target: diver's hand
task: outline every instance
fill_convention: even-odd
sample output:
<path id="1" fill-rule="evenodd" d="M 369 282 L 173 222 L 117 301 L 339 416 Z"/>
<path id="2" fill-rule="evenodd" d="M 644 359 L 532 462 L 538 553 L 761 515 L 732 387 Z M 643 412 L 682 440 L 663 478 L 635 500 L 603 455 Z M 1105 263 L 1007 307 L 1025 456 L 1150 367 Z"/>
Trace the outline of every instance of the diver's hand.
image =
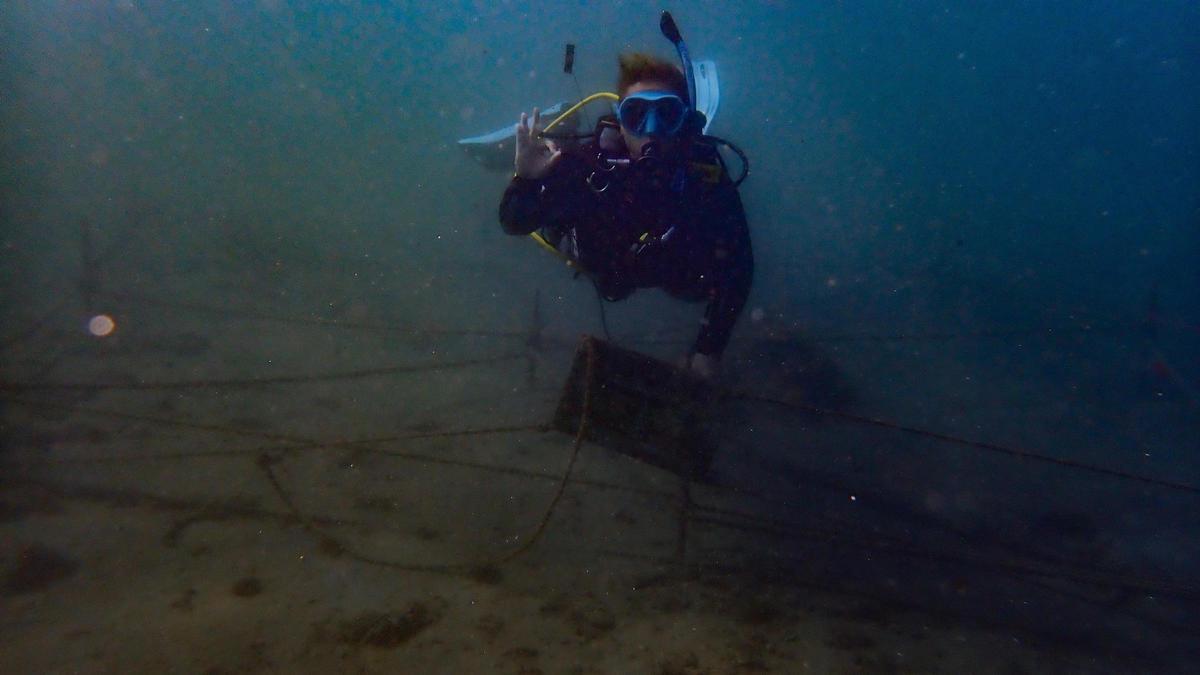
<path id="1" fill-rule="evenodd" d="M 562 155 L 562 151 L 551 140 L 538 138 L 537 134 L 541 131 L 539 108 L 534 107 L 531 124 L 527 113 L 522 113 L 516 128 L 515 172 L 523 179 L 538 180 L 547 175 Z"/>

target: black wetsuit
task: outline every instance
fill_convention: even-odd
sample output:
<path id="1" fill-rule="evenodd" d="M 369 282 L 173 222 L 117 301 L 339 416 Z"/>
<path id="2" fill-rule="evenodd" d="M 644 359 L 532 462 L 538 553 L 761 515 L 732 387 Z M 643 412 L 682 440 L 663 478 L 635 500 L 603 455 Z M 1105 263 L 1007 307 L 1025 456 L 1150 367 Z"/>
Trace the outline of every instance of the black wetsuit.
<path id="1" fill-rule="evenodd" d="M 697 353 L 719 357 L 729 342 L 732 329 L 745 305 L 753 275 L 753 261 L 749 233 L 738 191 L 717 159 L 715 147 L 698 145 L 686 164 L 657 172 L 658 186 L 638 167 L 619 167 L 610 174 L 598 173 L 591 188 L 587 180 L 597 168 L 595 145 L 587 145 L 566 151 L 549 175 L 539 182 L 515 177 L 505 191 L 499 210 L 500 221 L 506 233 L 523 236 L 536 231 L 580 264 L 606 299 L 624 299 L 637 288 L 660 287 L 675 298 L 708 303 L 693 349 Z M 598 194 L 595 190 L 607 182 L 608 188 Z"/>

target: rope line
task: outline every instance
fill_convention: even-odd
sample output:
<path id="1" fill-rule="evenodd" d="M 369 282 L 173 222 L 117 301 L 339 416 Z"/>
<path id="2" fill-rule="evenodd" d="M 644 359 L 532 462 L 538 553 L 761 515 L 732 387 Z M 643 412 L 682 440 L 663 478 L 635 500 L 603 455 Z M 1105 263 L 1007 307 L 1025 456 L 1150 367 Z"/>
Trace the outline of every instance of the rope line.
<path id="1" fill-rule="evenodd" d="M 1200 589 L 1193 585 L 1181 584 L 1170 579 L 1120 574 L 1074 566 L 1059 565 L 1052 567 L 1010 558 L 976 555 L 965 552 L 949 552 L 916 546 L 894 539 L 859 537 L 849 537 L 838 531 L 755 522 L 744 522 L 711 516 L 694 516 L 694 522 L 746 532 L 758 532 L 786 539 L 809 539 L 831 544 L 897 554 L 908 557 L 943 562 L 964 564 L 1016 574 L 1063 580 L 1106 588 L 1113 588 L 1171 596 L 1194 603 L 1200 602 Z"/>
<path id="2" fill-rule="evenodd" d="M 589 419 L 593 381 L 595 373 L 595 346 L 592 338 L 585 336 L 584 341 L 587 356 L 584 393 L 579 424 L 568 463 L 560 479 L 555 495 L 545 510 L 536 528 L 517 546 L 508 552 L 474 563 L 451 563 L 429 564 L 410 563 L 369 556 L 355 549 L 328 532 L 300 510 L 275 473 L 274 465 L 282 460 L 267 453 L 260 454 L 255 464 L 264 472 L 269 483 L 296 520 L 308 531 L 320 536 L 323 544 L 327 550 L 346 555 L 363 563 L 408 570 L 450 574 L 465 574 L 480 579 L 493 579 L 498 575 L 497 566 L 507 563 L 529 551 L 543 536 L 571 480 L 573 469 L 586 434 Z"/>
<path id="3" fill-rule="evenodd" d="M 813 414 L 837 418 L 861 424 L 874 426 L 903 432 L 956 445 L 1059 466 L 1116 478 L 1129 480 L 1191 494 L 1200 494 L 1200 487 L 1188 484 L 1136 474 L 1122 470 L 1109 468 L 983 441 L 973 440 L 901 424 L 878 418 L 814 406 L 798 402 L 753 394 L 744 391 L 728 390 L 730 396 L 737 399 L 772 404 L 803 411 Z"/>
<path id="4" fill-rule="evenodd" d="M 528 334 L 523 331 L 455 329 L 419 329 L 406 325 L 382 323 L 344 321 L 319 317 L 302 317 L 265 313 L 258 311 L 224 307 L 215 307 L 199 303 L 161 299 L 142 294 L 126 292 L 104 292 L 103 295 L 118 300 L 132 300 L 149 305 L 208 314 L 214 314 L 234 318 L 244 318 L 268 322 L 326 327 L 365 331 L 405 333 L 412 335 L 456 337 L 486 337 L 523 338 Z"/>
<path id="5" fill-rule="evenodd" d="M 347 449 L 371 454 L 425 463 L 475 469 L 536 479 L 558 479 L 561 474 L 468 460 L 450 458 L 404 450 L 387 450 L 370 446 L 374 444 L 413 440 L 530 432 L 546 432 L 550 428 L 544 423 L 417 433 L 357 439 L 335 439 L 323 441 L 300 437 L 149 416 L 1 396 L 0 399 L 14 404 L 57 409 L 168 426 L 193 429 L 275 441 L 280 444 L 236 450 L 208 450 L 173 453 L 149 453 L 89 458 L 60 458 L 40 457 L 34 460 L 6 460 L 4 466 L 28 466 L 101 463 L 129 461 L 164 461 L 168 460 L 258 456 L 263 453 L 294 453 L 307 450 Z M 590 479 L 573 477 L 570 482 L 590 487 L 668 499 L 674 498 L 671 492 Z"/>
<path id="6" fill-rule="evenodd" d="M 573 478 L 573 468 L 585 436 L 590 413 L 594 375 L 594 346 L 589 342 L 587 376 L 580 423 L 566 471 L 560 476 L 558 489 L 534 531 L 522 544 L 508 553 L 474 564 L 416 564 L 370 556 L 354 549 L 329 532 L 328 528 L 345 524 L 342 518 L 306 516 L 274 471 L 274 465 L 284 461 L 280 453 L 310 448 L 353 447 L 370 452 L 420 461 L 468 466 L 472 468 L 503 471 L 528 477 L 546 479 L 557 475 L 404 452 L 395 452 L 363 447 L 366 443 L 394 440 L 545 430 L 543 424 L 410 434 L 383 438 L 291 445 L 266 451 L 256 451 L 256 463 L 286 508 L 291 518 L 319 537 L 327 552 L 349 556 L 363 563 L 422 572 L 486 575 L 498 565 L 512 560 L 531 549 L 543 535 L 569 483 L 643 493 L 669 500 L 678 500 L 679 496 L 665 491 L 635 490 L 626 486 Z M 1014 558 L 1000 559 L 990 556 L 950 553 L 922 548 L 892 537 L 853 537 L 842 531 L 816 528 L 751 514 L 695 504 L 688 494 L 688 480 L 684 485 L 684 508 L 681 514 L 680 535 L 686 537 L 687 523 L 724 527 L 748 533 L 759 533 L 788 539 L 803 538 L 825 541 L 835 545 L 858 546 L 905 556 L 976 565 L 1016 574 L 1155 593 L 1195 601 L 1200 595 L 1194 587 L 1164 579 L 1126 575 L 1102 569 L 1062 564 L 1070 561 L 1023 562 Z M 302 439 L 258 432 L 250 432 L 120 413 L 114 413 L 119 417 L 267 437 L 298 444 Z M 234 452 L 191 453 L 230 456 Z M 174 454 L 147 459 L 172 459 Z M 681 551 L 677 548 L 674 560 L 679 563 Z M 210 516 L 201 513 L 197 518 L 202 520 Z M 693 505 L 700 513 L 689 513 Z M 83 408 L 82 412 L 100 412 Z"/>
<path id="7" fill-rule="evenodd" d="M 583 337 L 587 357 L 585 375 L 585 385 L 578 429 L 573 443 L 571 455 L 555 495 L 534 532 L 519 546 L 510 552 L 500 557 L 497 562 L 504 563 L 512 560 L 531 549 L 542 537 L 563 495 L 568 484 L 586 434 L 589 419 L 596 360 L 594 340 L 589 337 Z"/>
<path id="8" fill-rule="evenodd" d="M 447 362 L 410 365 L 400 365 L 347 371 L 271 377 L 138 382 L 127 383 L 63 382 L 34 382 L 0 381 L 0 391 L 67 391 L 84 390 L 88 391 L 107 390 L 141 391 L 218 388 L 238 388 L 322 382 L 356 379 L 385 375 L 437 371 L 493 364 L 524 358 L 524 353 L 511 353 L 490 357 Z"/>
<path id="9" fill-rule="evenodd" d="M 309 531 L 320 536 L 328 550 L 349 555 L 363 563 L 430 572 L 484 574 L 496 565 L 506 563 L 529 551 L 543 537 L 571 479 L 588 425 L 595 372 L 595 348 L 591 338 L 585 338 L 587 362 L 584 396 L 580 420 L 569 460 L 554 495 L 533 532 L 509 552 L 475 564 L 416 564 L 378 558 L 356 551 L 326 531 L 326 524 L 304 514 L 279 479 L 274 467 L 283 458 L 266 452 L 259 453 L 256 463 L 293 517 Z M 1199 494 L 1200 488 L 990 443 L 966 439 L 870 417 L 742 392 L 729 392 L 733 397 L 773 404 L 817 414 L 904 432 L 958 445 L 1144 483 Z M 254 386 L 340 379 L 406 372 L 418 372 L 470 366 L 521 358 L 522 353 L 444 364 L 425 364 L 414 366 L 398 366 L 340 373 L 239 380 L 204 380 L 131 384 L 109 386 L 84 383 L 0 383 L 0 389 L 173 389 L 184 388 Z M 983 564 L 1014 573 L 1144 591 L 1175 594 L 1188 599 L 1196 599 L 1196 590 L 1188 586 L 1164 585 L 1152 579 L 1120 577 L 1089 570 L 1059 572 L 1021 561 L 987 561 L 926 550 L 896 542 L 875 542 L 875 549 L 951 562 Z M 685 496 L 685 510 L 681 518 L 681 529 L 689 522 L 748 530 L 773 531 L 778 536 L 797 536 L 794 527 L 776 524 L 736 522 L 687 513 Z M 214 425 L 186 424 L 194 427 L 268 438 L 294 444 L 302 441 L 289 436 L 226 429 Z M 533 427 L 501 427 L 493 430 L 421 434 L 395 438 L 414 438 L 487 432 L 498 433 L 532 429 Z M 871 545 L 869 540 L 854 541 L 836 533 L 813 530 L 817 536 L 834 543 Z M 318 444 L 322 447 L 361 446 L 381 439 L 363 441 L 340 441 Z M 277 452 L 300 450 L 302 446 L 279 448 Z M 142 416 L 122 415 L 129 418 L 151 420 Z M 422 458 L 444 462 L 446 458 Z"/>

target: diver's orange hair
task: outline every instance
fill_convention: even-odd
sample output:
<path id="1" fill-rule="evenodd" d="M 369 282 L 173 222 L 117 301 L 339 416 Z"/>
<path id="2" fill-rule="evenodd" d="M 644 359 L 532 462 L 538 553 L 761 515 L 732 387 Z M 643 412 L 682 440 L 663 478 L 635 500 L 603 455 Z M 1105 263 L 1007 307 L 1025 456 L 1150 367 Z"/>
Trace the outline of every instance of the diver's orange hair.
<path id="1" fill-rule="evenodd" d="M 619 75 L 616 92 L 623 97 L 630 86 L 638 82 L 652 82 L 664 85 L 686 101 L 688 97 L 687 79 L 676 65 L 651 54 L 639 52 L 632 52 L 619 55 Z"/>

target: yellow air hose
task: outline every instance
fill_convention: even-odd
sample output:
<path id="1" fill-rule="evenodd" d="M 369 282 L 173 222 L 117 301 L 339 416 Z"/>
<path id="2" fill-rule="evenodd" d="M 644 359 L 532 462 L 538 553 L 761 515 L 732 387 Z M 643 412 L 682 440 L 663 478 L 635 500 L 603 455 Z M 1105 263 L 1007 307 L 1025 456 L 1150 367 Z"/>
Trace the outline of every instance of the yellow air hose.
<path id="1" fill-rule="evenodd" d="M 621 99 L 617 94 L 609 92 L 597 92 L 585 98 L 568 109 L 547 125 L 540 133 L 548 132 L 561 122 L 576 113 L 586 105 L 596 100 L 603 99 L 617 101 Z M 564 260 L 569 267 L 576 267 L 575 261 L 550 244 L 545 238 L 535 231 L 528 235 L 542 247 Z"/>
<path id="2" fill-rule="evenodd" d="M 587 104 L 599 99 L 606 99 L 619 102 L 620 98 L 617 94 L 609 92 L 597 92 L 585 98 L 571 107 L 546 126 L 542 133 L 549 131 L 564 120 L 577 112 Z"/>

